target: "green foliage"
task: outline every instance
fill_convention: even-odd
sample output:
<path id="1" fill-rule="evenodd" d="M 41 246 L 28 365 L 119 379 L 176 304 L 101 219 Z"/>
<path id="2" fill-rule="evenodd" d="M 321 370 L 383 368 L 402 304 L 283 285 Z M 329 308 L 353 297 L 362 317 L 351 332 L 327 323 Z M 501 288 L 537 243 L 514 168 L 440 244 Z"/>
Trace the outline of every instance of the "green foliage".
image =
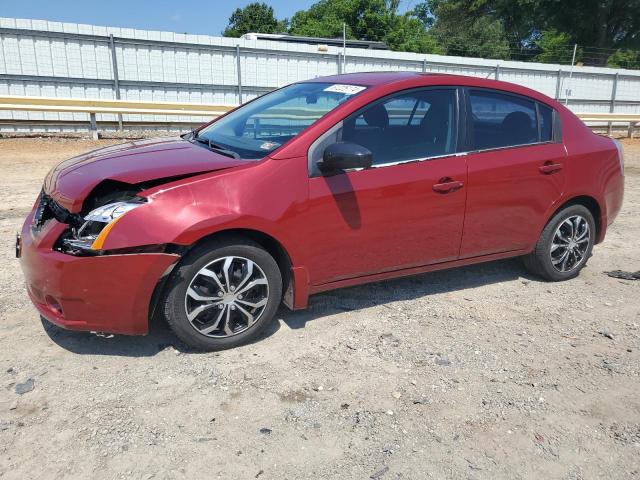
<path id="1" fill-rule="evenodd" d="M 254 2 L 232 14 L 223 35 L 237 37 L 248 32 L 273 33 L 287 32 L 292 35 L 332 38 L 341 38 L 345 22 L 347 38 L 354 39 L 385 42 L 391 50 L 501 59 L 527 60 L 549 63 L 570 64 L 574 42 L 581 45 L 576 59 L 588 65 L 603 65 L 628 68 L 640 68 L 640 0 L 423 0 L 406 13 L 399 13 L 400 0 L 319 0 L 306 10 L 298 11 L 289 22 L 277 20 L 272 8 L 265 3 Z"/>
<path id="2" fill-rule="evenodd" d="M 546 24 L 570 35 L 578 44 L 604 48 L 640 48 L 640 0 L 539 0 L 540 6 L 546 13 L 545 20 Z"/>
<path id="3" fill-rule="evenodd" d="M 573 54 L 573 44 L 568 34 L 554 30 L 546 30 L 541 33 L 535 44 L 541 52 L 535 56 L 534 60 L 543 63 L 554 63 L 567 64 L 571 62 Z"/>
<path id="4" fill-rule="evenodd" d="M 606 65 L 614 48 L 640 49 L 640 0 L 427 0 L 415 8 L 420 11 L 419 17 L 432 23 L 440 42 L 449 52 L 465 55 L 483 53 L 502 58 L 506 47 L 514 59 L 520 59 L 549 62 L 570 63 L 574 42 L 582 46 L 578 53 L 578 60 L 590 65 Z M 626 62 L 618 53 L 611 62 Z"/>
<path id="5" fill-rule="evenodd" d="M 388 2 L 384 0 L 320 0 L 305 11 L 298 11 L 291 20 L 290 35 L 314 36 L 332 38 L 342 37 L 343 22 L 347 25 L 347 38 L 375 41 L 382 41 L 395 13 L 392 9 L 397 2 Z"/>
<path id="6" fill-rule="evenodd" d="M 336 38 L 342 37 L 342 24 L 346 23 L 347 38 L 372 41 L 383 41 L 393 50 L 427 53 L 439 53 L 443 51 L 438 45 L 434 37 L 427 32 L 421 19 L 412 13 L 398 14 L 398 0 L 321 0 L 305 11 L 299 11 L 292 18 L 290 31 L 291 35 L 297 35 Z"/>
<path id="7" fill-rule="evenodd" d="M 427 2 L 423 2 L 416 5 L 411 13 L 414 17 L 421 21 L 421 22 L 426 29 L 428 29 L 432 27 L 435 21 L 435 18 L 431 10 L 430 4 Z"/>
<path id="8" fill-rule="evenodd" d="M 229 19 L 229 23 L 222 35 L 226 37 L 239 37 L 249 32 L 264 33 L 283 33 L 287 31 L 288 24 L 287 20 L 279 21 L 276 19 L 273 8 L 264 3 L 255 2 L 249 4 L 242 9 L 238 8 L 233 12 Z"/>
<path id="9" fill-rule="evenodd" d="M 426 8 L 436 19 L 431 30 L 448 55 L 452 55 L 502 59 L 510 59 L 510 50 L 505 29 L 500 19 L 491 16 L 493 9 L 487 0 L 430 0 Z"/>
<path id="10" fill-rule="evenodd" d="M 540 8 L 546 14 L 539 20 L 545 29 L 555 29 L 560 32 L 564 32 L 576 43 L 585 47 L 582 56 L 583 63 L 590 65 L 606 65 L 612 50 L 621 48 L 640 49 L 640 0 L 539 0 Z"/>
<path id="11" fill-rule="evenodd" d="M 607 62 L 607 66 L 617 68 L 636 69 L 640 68 L 640 51 L 636 50 L 617 50 L 614 54 L 609 57 Z"/>
<path id="12" fill-rule="evenodd" d="M 494 0 L 487 14 L 501 21 L 505 30 L 506 36 L 511 45 L 512 49 L 526 49 L 531 46 L 531 39 L 536 38 L 541 29 L 545 28 L 543 20 L 546 12 L 541 9 L 541 0 Z"/>
<path id="13" fill-rule="evenodd" d="M 398 51 L 404 51 L 418 53 L 445 54 L 445 50 L 431 33 L 425 30 L 423 22 L 419 19 L 407 13 L 406 15 L 398 16 L 394 19 L 390 29 L 383 39 L 390 49 Z"/>

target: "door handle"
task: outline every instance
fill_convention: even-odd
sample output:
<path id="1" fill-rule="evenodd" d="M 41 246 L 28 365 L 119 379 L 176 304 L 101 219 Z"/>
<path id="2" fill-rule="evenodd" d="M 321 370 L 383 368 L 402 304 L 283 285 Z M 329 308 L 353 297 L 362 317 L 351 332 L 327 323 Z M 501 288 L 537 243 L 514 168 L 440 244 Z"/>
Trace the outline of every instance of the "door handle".
<path id="1" fill-rule="evenodd" d="M 448 177 L 446 177 L 439 180 L 439 183 L 433 185 L 433 192 L 444 194 L 456 191 L 460 189 L 464 186 L 464 183 L 460 181 L 455 181 Z"/>
<path id="2" fill-rule="evenodd" d="M 555 173 L 563 169 L 563 165 L 559 163 L 554 163 L 550 161 L 548 161 L 543 165 L 539 167 L 540 174 L 541 173 L 547 175 Z"/>

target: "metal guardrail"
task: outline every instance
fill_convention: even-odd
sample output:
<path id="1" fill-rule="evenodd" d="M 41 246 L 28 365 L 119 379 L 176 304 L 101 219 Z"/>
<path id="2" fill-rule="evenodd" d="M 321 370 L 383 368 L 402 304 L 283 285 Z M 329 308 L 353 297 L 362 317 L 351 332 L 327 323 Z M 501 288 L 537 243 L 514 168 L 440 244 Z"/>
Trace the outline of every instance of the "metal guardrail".
<path id="1" fill-rule="evenodd" d="M 610 135 L 611 133 L 612 123 L 628 123 L 628 137 L 633 138 L 635 128 L 640 124 L 640 114 L 610 113 L 587 113 L 579 112 L 575 114 L 585 123 L 602 123 L 604 122 L 608 123 L 608 130 Z"/>
<path id="2" fill-rule="evenodd" d="M 98 138 L 96 114 L 136 114 L 205 116 L 209 118 L 221 115 L 236 107 L 234 106 L 199 104 L 172 102 L 158 102 L 94 99 L 84 99 L 45 97 L 34 97 L 5 95 L 0 97 L 0 110 L 75 113 L 85 113 L 89 114 L 90 129 L 94 139 Z"/>
<path id="3" fill-rule="evenodd" d="M 631 111 L 640 107 L 637 87 L 640 77 L 634 72 L 610 69 L 592 69 L 570 72 L 567 66 L 480 59 L 471 59 L 395 52 L 379 55 L 370 50 L 350 49 L 346 58 L 340 50 L 332 47 L 329 52 L 310 49 L 299 50 L 280 44 L 267 45 L 244 40 L 222 41 L 214 37 L 181 35 L 170 32 L 143 32 L 73 24 L 39 23 L 8 18 L 3 20 L 0 30 L 0 48 L 4 53 L 4 63 L 0 59 L 0 84 L 7 86 L 5 92 L 41 92 L 78 87 L 79 96 L 94 94 L 95 88 L 108 90 L 115 99 L 136 94 L 141 90 L 154 91 L 154 98 L 164 98 L 168 91 L 222 94 L 223 101 L 238 104 L 282 85 L 298 81 L 301 69 L 311 68 L 305 77 L 366 70 L 409 70 L 419 72 L 467 74 L 516 82 L 543 91 L 577 110 L 605 109 L 612 113 L 619 109 Z M 41 120 L 27 113 L 14 121 L 29 128 L 45 122 L 52 125 L 55 120 Z M 152 113 L 125 111 L 117 114 L 118 128 L 122 129 L 122 113 Z M 157 117 L 150 123 L 181 123 L 193 126 L 193 122 L 160 122 Z M 11 119 L 0 119 L 0 128 L 11 124 Z M 185 57 L 198 56 L 193 66 Z M 100 118 L 101 123 L 113 126 L 113 121 Z M 130 117 L 126 119 L 130 125 L 141 122 Z M 54 109 L 21 109 L 46 112 Z M 210 71 L 209 64 L 216 66 L 214 76 Z M 605 121 L 611 134 L 612 123 Z M 135 58 L 148 58 L 139 64 Z M 50 57 L 52 62 L 38 60 Z M 629 123 L 631 133 L 635 124 Z M 83 120 L 72 120 L 76 125 Z M 111 113 L 104 110 L 97 113 Z"/>
<path id="4" fill-rule="evenodd" d="M 198 116 L 212 118 L 223 114 L 236 107 L 231 105 L 217 105 L 174 102 L 163 102 L 131 101 L 115 99 L 88 99 L 0 95 L 0 110 L 22 111 L 88 113 L 89 117 L 90 130 L 94 138 L 98 139 L 98 132 L 96 114 L 136 114 Z M 600 112 L 596 113 L 576 113 L 578 117 L 586 123 L 625 123 L 629 124 L 628 135 L 632 139 L 635 127 L 640 124 L 640 114 L 611 113 Z"/>

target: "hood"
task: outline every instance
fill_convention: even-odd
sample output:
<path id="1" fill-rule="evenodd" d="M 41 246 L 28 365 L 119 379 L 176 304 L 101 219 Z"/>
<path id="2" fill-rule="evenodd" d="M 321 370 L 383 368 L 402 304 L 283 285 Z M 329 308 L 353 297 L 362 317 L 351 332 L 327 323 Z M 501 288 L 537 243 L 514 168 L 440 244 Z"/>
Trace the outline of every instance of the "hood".
<path id="1" fill-rule="evenodd" d="M 62 162 L 56 166 L 46 175 L 43 190 L 57 202 L 71 212 L 78 212 L 82 207 L 82 203 L 89 193 L 101 182 L 108 179 L 130 184 L 136 184 L 161 179 L 208 172 L 224 169 L 240 165 L 247 162 L 221 155 L 177 137 L 171 137 L 131 142 L 112 146 L 89 152 Z"/>

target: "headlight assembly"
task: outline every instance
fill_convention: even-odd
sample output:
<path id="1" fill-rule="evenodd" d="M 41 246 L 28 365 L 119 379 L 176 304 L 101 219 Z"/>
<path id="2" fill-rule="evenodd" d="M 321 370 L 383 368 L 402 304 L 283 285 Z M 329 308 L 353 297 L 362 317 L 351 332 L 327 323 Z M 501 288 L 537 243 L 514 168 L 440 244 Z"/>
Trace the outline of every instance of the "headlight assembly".
<path id="1" fill-rule="evenodd" d="M 117 222 L 128 212 L 144 204 L 143 200 L 137 201 L 127 201 L 111 203 L 97 208 L 88 213 L 84 218 L 84 223 L 78 228 L 72 229 L 70 235 L 63 239 L 63 244 L 68 248 L 74 250 L 94 251 L 101 250 L 106 239 L 110 231 Z"/>

